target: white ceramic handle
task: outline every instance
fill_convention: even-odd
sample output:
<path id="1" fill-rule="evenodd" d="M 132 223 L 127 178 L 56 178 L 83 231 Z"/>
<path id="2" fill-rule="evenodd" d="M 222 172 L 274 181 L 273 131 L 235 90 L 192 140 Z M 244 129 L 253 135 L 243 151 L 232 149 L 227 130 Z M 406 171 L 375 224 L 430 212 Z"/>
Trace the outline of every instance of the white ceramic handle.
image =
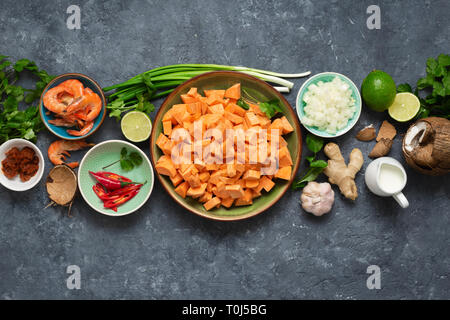
<path id="1" fill-rule="evenodd" d="M 409 203 L 407 199 L 402 192 L 400 192 L 398 193 L 393 195 L 393 197 L 398 203 L 402 208 L 407 208 L 409 205 Z"/>

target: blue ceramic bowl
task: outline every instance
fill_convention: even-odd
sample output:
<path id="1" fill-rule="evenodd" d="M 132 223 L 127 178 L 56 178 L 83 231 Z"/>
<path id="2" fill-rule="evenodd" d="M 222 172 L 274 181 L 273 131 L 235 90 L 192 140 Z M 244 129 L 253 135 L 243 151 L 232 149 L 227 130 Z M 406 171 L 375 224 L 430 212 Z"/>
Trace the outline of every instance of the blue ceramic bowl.
<path id="1" fill-rule="evenodd" d="M 296 101 L 296 107 L 298 116 L 304 127 L 310 132 L 315 135 L 326 138 L 332 138 L 340 136 L 347 132 L 356 124 L 359 119 L 361 113 L 362 103 L 361 96 L 358 89 L 354 83 L 347 77 L 341 74 L 332 72 L 323 72 L 315 75 L 311 77 L 303 84 L 298 93 Z M 320 130 L 316 127 L 312 126 L 308 126 L 304 124 L 303 119 L 305 115 L 304 109 L 305 105 L 303 98 L 308 89 L 311 84 L 316 84 L 321 81 L 324 82 L 331 82 L 336 76 L 349 85 L 352 92 L 352 96 L 355 101 L 356 110 L 352 117 L 349 120 L 346 127 L 345 127 L 334 134 L 331 134 L 325 131 Z"/>
<path id="2" fill-rule="evenodd" d="M 85 75 L 77 73 L 68 73 L 59 76 L 53 79 L 46 87 L 43 92 L 41 96 L 39 109 L 41 118 L 48 130 L 57 136 L 63 139 L 70 140 L 78 140 L 83 139 L 89 136 L 95 132 L 102 124 L 106 114 L 106 100 L 102 90 L 98 83 L 91 78 Z M 57 86 L 63 82 L 70 79 L 76 79 L 83 83 L 84 87 L 88 87 L 100 96 L 102 103 L 102 109 L 100 113 L 97 117 L 94 122 L 94 126 L 90 132 L 83 136 L 74 136 L 70 135 L 65 131 L 69 128 L 56 126 L 48 122 L 49 120 L 54 119 L 54 114 L 44 107 L 43 98 L 46 92 L 50 89 Z"/>

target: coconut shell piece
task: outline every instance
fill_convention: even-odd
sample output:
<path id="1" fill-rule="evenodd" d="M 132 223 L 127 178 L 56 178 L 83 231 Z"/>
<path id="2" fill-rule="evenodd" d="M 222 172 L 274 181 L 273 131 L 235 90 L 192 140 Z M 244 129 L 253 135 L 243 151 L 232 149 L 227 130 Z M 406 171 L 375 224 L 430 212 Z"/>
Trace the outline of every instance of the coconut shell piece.
<path id="1" fill-rule="evenodd" d="M 419 120 L 411 126 L 406 133 L 403 140 L 402 148 L 405 159 L 409 166 L 421 173 L 429 175 L 443 175 L 450 172 L 450 120 L 444 118 L 430 117 Z"/>
<path id="2" fill-rule="evenodd" d="M 385 138 L 383 138 L 379 141 L 378 141 L 372 150 L 369 155 L 370 158 L 377 158 L 385 156 L 389 153 L 391 149 L 393 144 L 393 140 Z"/>
<path id="3" fill-rule="evenodd" d="M 57 165 L 50 171 L 46 181 L 46 187 L 48 195 L 51 201 L 50 205 L 54 205 L 69 206 L 69 215 L 70 213 L 70 208 L 77 191 L 77 177 L 74 171 L 68 166 L 63 164 L 64 165 Z"/>
<path id="4" fill-rule="evenodd" d="M 397 132 L 395 128 L 392 124 L 385 120 L 382 124 L 377 135 L 376 140 L 378 143 L 382 138 L 387 139 L 394 140 L 395 136 L 396 136 Z"/>
<path id="5" fill-rule="evenodd" d="M 375 139 L 376 135 L 376 131 L 372 124 L 369 126 L 368 126 L 359 131 L 356 136 L 356 139 L 366 142 Z"/>

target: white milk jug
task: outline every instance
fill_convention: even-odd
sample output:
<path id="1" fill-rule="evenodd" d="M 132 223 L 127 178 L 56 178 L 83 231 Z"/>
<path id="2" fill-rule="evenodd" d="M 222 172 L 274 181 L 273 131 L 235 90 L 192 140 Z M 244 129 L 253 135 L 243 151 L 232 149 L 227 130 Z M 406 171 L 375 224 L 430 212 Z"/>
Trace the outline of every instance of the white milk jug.
<path id="1" fill-rule="evenodd" d="M 407 180 L 407 175 L 402 165 L 396 160 L 390 157 L 381 157 L 371 162 L 367 168 L 365 174 L 365 181 L 368 188 L 376 195 L 384 197 L 392 196 L 399 204 L 402 208 L 406 208 L 410 205 L 408 201 L 401 191 L 402 191 L 406 184 Z"/>

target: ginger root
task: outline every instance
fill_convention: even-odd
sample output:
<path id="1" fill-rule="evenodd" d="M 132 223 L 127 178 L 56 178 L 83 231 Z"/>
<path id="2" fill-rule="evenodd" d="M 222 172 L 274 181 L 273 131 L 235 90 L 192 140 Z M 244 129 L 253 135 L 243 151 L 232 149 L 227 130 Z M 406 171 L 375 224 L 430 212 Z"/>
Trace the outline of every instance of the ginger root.
<path id="1" fill-rule="evenodd" d="M 364 162 L 362 152 L 358 148 L 353 149 L 350 154 L 348 166 L 346 164 L 338 145 L 334 143 L 328 143 L 324 148 L 324 152 L 329 159 L 328 162 L 328 166 L 323 170 L 324 174 L 328 176 L 330 183 L 338 185 L 341 192 L 347 199 L 355 200 L 358 196 L 356 184 L 354 180 L 357 172 L 360 170 Z"/>

